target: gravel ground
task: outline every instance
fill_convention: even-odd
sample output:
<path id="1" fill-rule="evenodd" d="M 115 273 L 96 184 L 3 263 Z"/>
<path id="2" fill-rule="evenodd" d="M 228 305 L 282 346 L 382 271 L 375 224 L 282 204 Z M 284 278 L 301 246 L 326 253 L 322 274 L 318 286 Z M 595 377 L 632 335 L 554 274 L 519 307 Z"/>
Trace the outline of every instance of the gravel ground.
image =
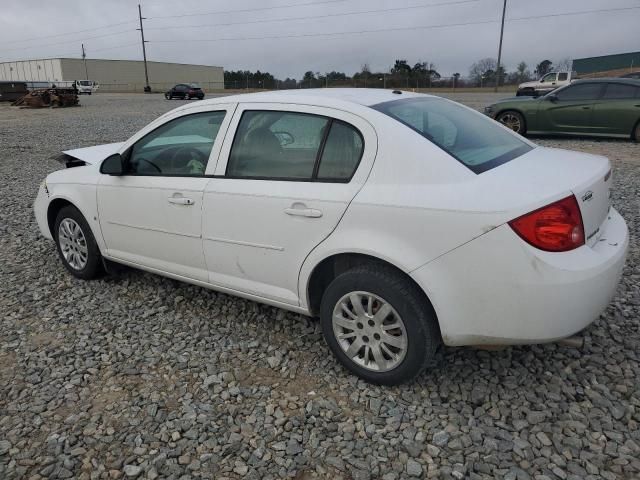
<path id="1" fill-rule="evenodd" d="M 64 271 L 52 244 L 39 236 L 31 207 L 40 180 L 60 166 L 48 157 L 64 149 L 123 140 L 159 114 L 183 102 L 168 102 L 159 96 L 100 94 L 81 98 L 82 108 L 28 111 L 0 105 L 0 323 L 0 478 L 242 478 L 261 479 L 290 478 L 398 479 L 411 477 L 469 479 L 640 479 L 640 335 L 638 324 L 640 309 L 640 146 L 623 141 L 539 140 L 541 144 L 609 155 L 614 165 L 614 203 L 626 219 L 631 231 L 631 247 L 622 282 L 608 310 L 585 332 L 586 346 L 581 350 L 553 345 L 517 347 L 493 353 L 466 348 L 445 350 L 441 364 L 411 384 L 393 388 L 373 387 L 346 373 L 330 355 L 316 322 L 284 311 L 133 270 L 92 282 L 78 281 Z M 478 108 L 496 96 L 463 94 L 456 98 Z"/>

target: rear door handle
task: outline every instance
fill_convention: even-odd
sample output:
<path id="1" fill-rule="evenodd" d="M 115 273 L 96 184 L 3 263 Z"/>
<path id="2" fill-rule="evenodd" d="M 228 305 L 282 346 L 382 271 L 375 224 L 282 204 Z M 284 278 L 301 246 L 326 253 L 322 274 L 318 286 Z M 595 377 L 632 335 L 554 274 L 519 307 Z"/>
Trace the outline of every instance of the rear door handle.
<path id="1" fill-rule="evenodd" d="M 284 212 L 289 215 L 294 216 L 300 216 L 312 218 L 318 218 L 322 216 L 322 212 L 319 210 L 311 208 L 307 208 L 305 204 L 299 203 L 295 203 L 290 207 L 285 209 Z"/>
<path id="2" fill-rule="evenodd" d="M 195 203 L 192 199 L 184 197 L 168 197 L 169 204 L 170 203 L 180 205 L 192 205 Z"/>

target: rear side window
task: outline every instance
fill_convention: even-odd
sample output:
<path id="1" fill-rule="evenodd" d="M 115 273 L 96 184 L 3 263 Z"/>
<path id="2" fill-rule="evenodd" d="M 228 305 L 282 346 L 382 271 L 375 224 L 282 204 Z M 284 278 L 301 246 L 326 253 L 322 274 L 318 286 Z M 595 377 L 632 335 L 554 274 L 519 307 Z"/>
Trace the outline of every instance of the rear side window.
<path id="1" fill-rule="evenodd" d="M 361 158 L 364 146 L 361 134 L 353 127 L 341 121 L 318 115 L 295 112 L 269 111 L 245 111 L 238 126 L 228 161 L 226 175 L 230 177 L 298 181 L 326 181 L 349 182 Z"/>
<path id="2" fill-rule="evenodd" d="M 637 97 L 640 92 L 640 88 L 630 85 L 615 83 L 608 83 L 604 96 L 605 99 L 628 99 Z"/>
<path id="3" fill-rule="evenodd" d="M 329 133 L 325 143 L 320 161 L 317 177 L 320 180 L 347 180 L 351 178 L 355 171 L 359 163 L 363 153 L 364 143 L 361 134 L 352 126 L 340 121 L 334 120 L 331 125 Z"/>
<path id="4" fill-rule="evenodd" d="M 558 74 L 558 81 L 566 81 L 568 77 L 568 73 L 564 72 Z"/>
<path id="5" fill-rule="evenodd" d="M 506 130 L 495 121 L 467 109 L 455 103 L 436 97 L 426 97 L 422 98 L 411 98 L 382 103 L 371 107 L 390 116 L 425 137 L 476 173 L 481 173 L 496 167 L 522 155 L 533 148 L 519 137 Z"/>

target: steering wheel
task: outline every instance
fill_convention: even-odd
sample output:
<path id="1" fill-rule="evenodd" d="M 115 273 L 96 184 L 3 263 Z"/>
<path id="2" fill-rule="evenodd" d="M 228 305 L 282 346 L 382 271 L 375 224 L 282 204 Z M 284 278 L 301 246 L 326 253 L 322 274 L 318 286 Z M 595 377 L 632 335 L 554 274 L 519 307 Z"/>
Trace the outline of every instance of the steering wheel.
<path id="1" fill-rule="evenodd" d="M 200 170 L 204 173 L 207 159 L 206 155 L 196 148 L 191 146 L 180 146 L 175 149 L 170 159 L 170 163 L 173 169 L 178 169 L 183 170 L 185 167 L 196 168 Z M 186 163 L 183 161 L 181 165 L 180 161 L 182 158 L 186 158 Z M 194 162 L 197 165 L 193 165 Z"/>
<path id="2" fill-rule="evenodd" d="M 155 169 L 158 173 L 162 173 L 162 170 L 154 163 L 142 157 L 140 157 L 136 159 L 137 163 L 139 164 L 143 162 L 149 165 Z"/>

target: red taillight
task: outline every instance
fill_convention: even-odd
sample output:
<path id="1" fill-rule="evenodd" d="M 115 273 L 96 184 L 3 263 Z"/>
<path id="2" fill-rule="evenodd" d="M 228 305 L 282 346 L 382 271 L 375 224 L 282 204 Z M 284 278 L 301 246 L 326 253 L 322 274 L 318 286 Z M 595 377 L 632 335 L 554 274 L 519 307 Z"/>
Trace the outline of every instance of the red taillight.
<path id="1" fill-rule="evenodd" d="M 572 195 L 563 199 L 524 215 L 509 222 L 510 226 L 520 237 L 533 246 L 542 250 L 554 252 L 562 252 L 572 250 L 585 244 L 585 237 L 581 213 L 575 197 Z"/>

